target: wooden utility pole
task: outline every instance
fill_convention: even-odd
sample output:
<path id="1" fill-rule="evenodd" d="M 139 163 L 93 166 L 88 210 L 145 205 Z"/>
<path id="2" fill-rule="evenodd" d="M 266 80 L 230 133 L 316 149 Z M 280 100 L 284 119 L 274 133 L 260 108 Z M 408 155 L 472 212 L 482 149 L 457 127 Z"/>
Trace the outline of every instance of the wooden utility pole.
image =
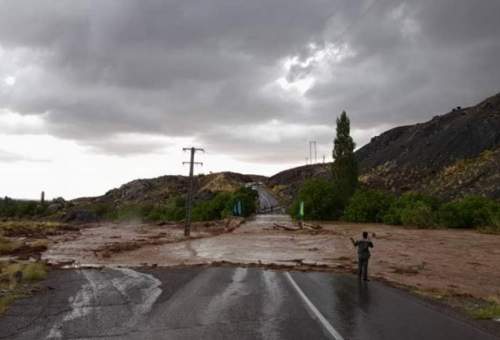
<path id="1" fill-rule="evenodd" d="M 190 164 L 189 179 L 189 187 L 186 202 L 186 215 L 184 233 L 185 236 L 188 237 L 190 236 L 191 222 L 192 202 L 193 198 L 193 184 L 194 165 L 203 165 L 203 162 L 194 162 L 195 153 L 198 151 L 204 152 L 204 149 L 192 147 L 188 148 L 183 148 L 183 151 L 190 151 L 190 162 L 183 162 L 183 164 Z"/>

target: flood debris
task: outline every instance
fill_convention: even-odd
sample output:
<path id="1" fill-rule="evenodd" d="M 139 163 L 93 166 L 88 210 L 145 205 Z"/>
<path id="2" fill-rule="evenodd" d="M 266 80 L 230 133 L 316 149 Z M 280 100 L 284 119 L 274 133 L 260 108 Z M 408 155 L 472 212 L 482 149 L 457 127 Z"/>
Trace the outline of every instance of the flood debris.
<path id="1" fill-rule="evenodd" d="M 273 225 L 273 229 L 278 230 L 294 231 L 298 231 L 302 229 L 300 227 L 296 227 L 284 225 L 279 224 L 275 223 Z"/>
<path id="2" fill-rule="evenodd" d="M 294 232 L 311 230 L 318 231 L 323 229 L 321 225 L 315 224 L 302 223 L 298 226 L 293 225 L 289 225 L 274 223 L 272 227 L 273 230 L 277 230 L 292 231 Z"/>

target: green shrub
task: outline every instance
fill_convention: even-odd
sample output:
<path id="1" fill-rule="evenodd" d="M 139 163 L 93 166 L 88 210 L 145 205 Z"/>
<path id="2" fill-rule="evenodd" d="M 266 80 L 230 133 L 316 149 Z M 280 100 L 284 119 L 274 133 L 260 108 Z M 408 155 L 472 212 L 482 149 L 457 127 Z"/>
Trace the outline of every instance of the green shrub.
<path id="1" fill-rule="evenodd" d="M 383 222 L 387 224 L 400 225 L 415 225 L 423 227 L 433 225 L 437 221 L 429 222 L 429 209 L 432 214 L 432 219 L 436 220 L 435 212 L 440 208 L 440 202 L 438 199 L 425 195 L 414 193 L 407 193 L 402 195 L 393 202 L 383 217 Z M 405 216 L 405 220 L 403 222 L 403 215 Z M 428 208 L 424 208 L 425 205 Z"/>
<path id="2" fill-rule="evenodd" d="M 453 228 L 472 228 L 488 226 L 498 226 L 499 221 L 500 207 L 499 203 L 487 198 L 476 196 L 466 196 L 466 197 L 444 204 L 439 211 L 439 220 L 442 225 Z"/>
<path id="3" fill-rule="evenodd" d="M 176 196 L 169 199 L 165 205 L 159 205 L 152 207 L 150 211 L 146 215 L 145 219 L 149 221 L 180 221 L 185 218 L 186 211 L 185 202 L 185 198 L 180 196 Z"/>
<path id="4" fill-rule="evenodd" d="M 496 211 L 498 212 L 492 214 L 491 218 L 492 226 L 493 227 L 500 231 L 500 210 Z"/>
<path id="5" fill-rule="evenodd" d="M 419 201 L 407 206 L 401 211 L 401 221 L 403 225 L 422 227 L 431 227 L 435 225 L 435 215 L 430 205 L 422 201 Z"/>
<path id="6" fill-rule="evenodd" d="M 22 271 L 23 271 L 23 280 L 28 281 L 38 281 L 46 278 L 47 274 L 47 269 L 44 263 L 29 263 L 27 264 L 26 264 Z"/>
<path id="7" fill-rule="evenodd" d="M 395 198 L 392 194 L 375 190 L 368 190 L 358 189 L 351 198 L 347 207 L 344 213 L 344 218 L 349 221 L 356 222 L 382 222 L 384 216 L 388 211 L 390 206 L 395 200 Z"/>
<path id="8" fill-rule="evenodd" d="M 116 221 L 138 220 L 145 221 L 182 221 L 185 217 L 186 211 L 185 198 L 181 196 L 173 196 L 164 203 L 158 204 L 145 204 L 137 203 L 123 204 L 118 206 L 108 203 L 94 203 L 85 207 L 84 210 L 93 213 L 100 219 Z M 196 221 L 204 221 L 220 219 L 228 216 L 233 213 L 233 207 L 236 202 L 241 202 L 242 216 L 248 216 L 256 211 L 256 204 L 257 192 L 249 188 L 241 188 L 234 193 L 224 192 L 217 193 L 210 198 L 194 202 L 192 213 L 192 219 Z"/>
<path id="9" fill-rule="evenodd" d="M 41 204 L 37 201 L 17 200 L 12 199 L 8 197 L 0 198 L 0 217 L 15 218 L 26 218 L 37 217 L 45 215 L 47 210 L 48 205 L 47 203 Z"/>
<path id="10" fill-rule="evenodd" d="M 232 198 L 232 194 L 227 192 L 220 192 L 215 195 L 211 200 L 199 202 L 193 207 L 192 214 L 192 219 L 195 221 L 204 221 L 221 219 L 231 214 L 231 210 L 228 208 Z"/>
<path id="11" fill-rule="evenodd" d="M 247 217 L 256 212 L 257 204 L 258 192 L 250 188 L 241 187 L 240 189 L 233 193 L 231 199 L 225 209 L 234 214 L 235 207 L 240 201 L 241 209 L 241 216 Z"/>
<path id="12" fill-rule="evenodd" d="M 225 192 L 219 192 L 211 199 L 206 201 L 202 201 L 194 205 L 192 216 L 193 220 L 198 221 L 204 221 L 221 219 L 232 215 L 236 215 L 235 207 L 239 201 L 240 202 L 241 208 L 241 216 L 247 217 L 256 212 L 257 202 L 258 193 L 254 189 L 242 187 L 233 193 Z"/>
<path id="13" fill-rule="evenodd" d="M 338 219 L 342 214 L 344 206 L 343 201 L 332 182 L 324 179 L 310 179 L 303 184 L 296 198 L 290 207 L 289 212 L 293 217 L 299 217 L 300 202 L 304 201 L 304 218 L 310 220 L 329 220 Z"/>

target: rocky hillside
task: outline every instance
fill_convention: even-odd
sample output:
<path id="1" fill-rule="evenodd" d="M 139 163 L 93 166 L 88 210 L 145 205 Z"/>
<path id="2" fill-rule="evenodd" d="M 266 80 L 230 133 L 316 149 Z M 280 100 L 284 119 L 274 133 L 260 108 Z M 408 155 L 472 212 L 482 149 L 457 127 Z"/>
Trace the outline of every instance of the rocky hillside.
<path id="1" fill-rule="evenodd" d="M 392 129 L 374 138 L 366 145 L 356 152 L 362 175 L 361 180 L 368 186 L 398 192 L 402 192 L 410 190 L 434 193 L 446 198 L 468 193 L 483 194 L 500 198 L 497 188 L 500 184 L 497 177 L 500 170 L 498 166 L 500 141 L 500 93 L 472 107 L 456 109 L 444 115 L 435 117 L 428 122 Z M 492 152 L 483 154 L 487 149 Z"/>
<path id="2" fill-rule="evenodd" d="M 445 198 L 451 198 L 467 194 L 480 194 L 500 199 L 500 93 L 472 107 L 455 109 L 441 116 L 436 116 L 428 122 L 394 128 L 374 138 L 366 145 L 356 152 L 361 172 L 360 181 L 368 187 L 398 192 L 417 191 L 436 195 Z M 277 174 L 269 179 L 269 184 L 286 199 L 293 196 L 303 179 L 315 176 L 329 176 L 328 165 L 320 164 L 292 169 Z"/>
<path id="3" fill-rule="evenodd" d="M 189 178 L 185 176 L 163 176 L 155 178 L 135 180 L 125 184 L 118 188 L 110 190 L 102 196 L 87 198 L 82 198 L 71 201 L 76 205 L 84 205 L 90 203 L 111 203 L 115 205 L 138 203 L 154 203 L 163 202 L 172 197 L 186 194 L 189 186 Z M 194 184 L 195 198 L 200 199 L 211 196 L 214 192 L 227 191 L 235 191 L 247 182 L 261 181 L 266 178 L 260 176 L 250 175 L 246 175 L 230 172 L 222 172 L 220 173 L 213 173 L 206 175 L 199 175 L 194 177 Z"/>
<path id="4" fill-rule="evenodd" d="M 288 205 L 300 188 L 301 184 L 307 179 L 320 177 L 328 179 L 331 173 L 330 171 L 331 163 L 326 163 L 324 164 L 319 164 L 307 165 L 283 171 L 269 178 L 266 183 L 267 185 L 278 198 L 286 205 Z"/>

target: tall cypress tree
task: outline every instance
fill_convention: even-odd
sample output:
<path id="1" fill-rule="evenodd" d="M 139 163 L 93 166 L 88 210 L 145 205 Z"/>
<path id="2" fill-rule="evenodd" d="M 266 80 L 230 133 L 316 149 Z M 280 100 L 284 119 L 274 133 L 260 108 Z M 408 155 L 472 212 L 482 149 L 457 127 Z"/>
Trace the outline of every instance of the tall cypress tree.
<path id="1" fill-rule="evenodd" d="M 352 196 L 358 185 L 358 165 L 354 155 L 354 150 L 355 144 L 350 134 L 350 121 L 345 111 L 343 111 L 340 117 L 337 118 L 336 137 L 334 141 L 333 157 L 334 161 L 332 165 L 332 174 L 335 188 L 339 194 L 342 201 L 346 202 Z"/>

